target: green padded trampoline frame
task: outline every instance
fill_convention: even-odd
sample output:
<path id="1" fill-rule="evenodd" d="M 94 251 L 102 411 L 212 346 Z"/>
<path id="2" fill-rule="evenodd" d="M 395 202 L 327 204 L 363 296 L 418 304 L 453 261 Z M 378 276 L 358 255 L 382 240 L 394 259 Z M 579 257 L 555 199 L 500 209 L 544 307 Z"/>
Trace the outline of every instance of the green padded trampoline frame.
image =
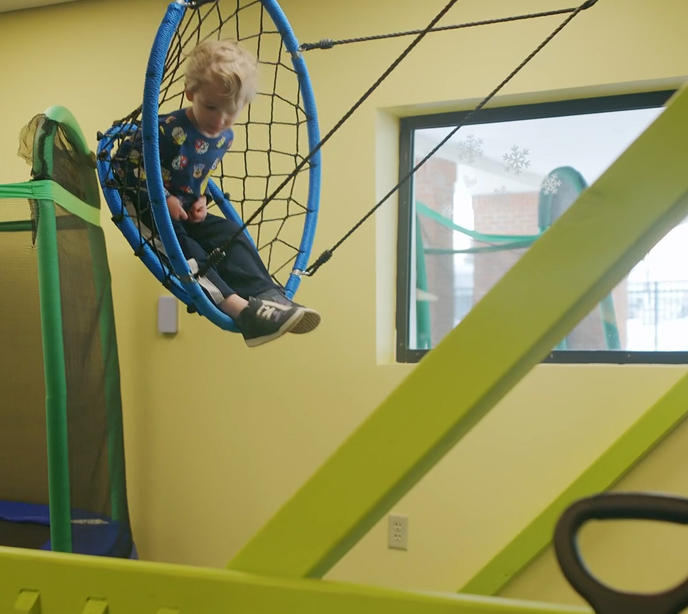
<path id="1" fill-rule="evenodd" d="M 34 201 L 39 209 L 36 240 L 39 294 L 46 396 L 46 420 L 48 471 L 48 485 L 51 549 L 60 552 L 72 553 L 70 489 L 67 418 L 67 381 L 64 354 L 58 249 L 56 204 L 87 223 L 95 286 L 104 298 L 99 323 L 103 351 L 110 342 L 114 360 L 106 360 L 105 397 L 108 426 L 108 466 L 110 474 L 112 519 L 118 521 L 127 517 L 127 503 L 120 495 L 124 478 L 123 464 L 117 460 L 116 450 L 123 456 L 120 378 L 116 343 L 114 339 L 114 313 L 106 249 L 101 235 L 93 231 L 100 228 L 100 199 L 97 189 L 88 191 L 86 203 L 52 180 L 38 180 L 0 186 L 0 199 L 29 199 Z M 67 134 L 72 145 L 84 156 L 93 156 L 76 118 L 63 106 L 52 106 L 43 113 L 47 119 L 58 123 Z M 52 155 L 55 132 L 40 129 L 35 133 L 33 163 L 39 174 L 52 176 Z M 0 222 L 0 232 L 30 231 L 34 228 L 31 220 Z M 44 160 L 47 168 L 39 168 Z"/>

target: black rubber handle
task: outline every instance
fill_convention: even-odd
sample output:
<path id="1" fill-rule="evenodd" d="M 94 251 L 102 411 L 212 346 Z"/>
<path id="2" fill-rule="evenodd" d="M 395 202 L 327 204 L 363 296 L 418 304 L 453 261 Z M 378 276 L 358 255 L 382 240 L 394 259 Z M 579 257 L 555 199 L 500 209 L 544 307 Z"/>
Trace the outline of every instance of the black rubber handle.
<path id="1" fill-rule="evenodd" d="M 663 592 L 647 594 L 631 593 L 616 590 L 602 583 L 590 573 L 582 560 L 577 543 L 577 535 L 581 527 L 590 520 L 652 520 L 688 525 L 688 499 L 658 494 L 634 493 L 607 493 L 580 500 L 570 506 L 558 520 L 554 537 L 554 545 L 557 558 L 564 575 L 573 587 L 591 606 L 597 614 L 680 614 L 688 605 L 688 579 L 674 588 Z"/>

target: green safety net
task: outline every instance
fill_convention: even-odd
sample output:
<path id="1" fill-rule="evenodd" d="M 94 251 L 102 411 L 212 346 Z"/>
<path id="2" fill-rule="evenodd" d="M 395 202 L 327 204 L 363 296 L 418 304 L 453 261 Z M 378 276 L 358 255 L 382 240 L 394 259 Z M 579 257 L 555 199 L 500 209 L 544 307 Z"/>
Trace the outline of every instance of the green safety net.
<path id="1" fill-rule="evenodd" d="M 119 368 L 109 272 L 103 232 L 99 225 L 99 200 L 94 161 L 72 116 L 62 107 L 54 107 L 33 119 L 21 133 L 19 153 L 31 164 L 32 182 L 0 186 L 0 278 L 8 291 L 1 293 L 0 307 L 4 316 L 0 331 L 0 380 L 3 399 L 0 409 L 0 545 L 5 545 L 127 557 L 134 552 L 127 507 Z"/>

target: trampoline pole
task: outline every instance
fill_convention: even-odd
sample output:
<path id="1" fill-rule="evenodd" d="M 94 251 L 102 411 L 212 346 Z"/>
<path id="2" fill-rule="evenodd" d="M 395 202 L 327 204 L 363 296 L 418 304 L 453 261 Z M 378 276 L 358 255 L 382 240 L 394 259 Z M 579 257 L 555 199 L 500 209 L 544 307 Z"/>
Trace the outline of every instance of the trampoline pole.
<path id="1" fill-rule="evenodd" d="M 55 207 L 52 201 L 38 200 L 39 214 L 37 238 L 38 275 L 45 378 L 49 506 L 51 545 L 53 551 L 72 552 L 67 417 L 67 387 L 65 371 L 59 265 L 57 249 L 56 220 Z"/>
<path id="2" fill-rule="evenodd" d="M 38 219 L 36 240 L 37 248 L 38 274 L 46 397 L 46 419 L 49 505 L 51 550 L 72 553 L 70 479 L 67 410 L 67 381 L 65 364 L 59 260 L 55 203 L 51 200 L 35 200 L 38 208 Z M 55 124 L 48 123 L 41 126 L 35 133 L 33 155 L 34 167 L 51 177 L 53 172 L 53 147 L 55 135 Z"/>

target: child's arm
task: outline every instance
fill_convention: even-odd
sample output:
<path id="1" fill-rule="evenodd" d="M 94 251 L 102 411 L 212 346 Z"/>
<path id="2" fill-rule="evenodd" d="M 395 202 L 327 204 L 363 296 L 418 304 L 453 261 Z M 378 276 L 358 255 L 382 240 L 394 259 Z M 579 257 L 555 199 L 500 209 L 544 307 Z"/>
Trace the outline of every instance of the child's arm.
<path id="1" fill-rule="evenodd" d="M 175 220 L 179 220 L 183 221 L 189 219 L 187 213 L 184 209 L 178 197 L 171 195 L 167 195 L 167 204 L 168 208 L 171 218 Z"/>

